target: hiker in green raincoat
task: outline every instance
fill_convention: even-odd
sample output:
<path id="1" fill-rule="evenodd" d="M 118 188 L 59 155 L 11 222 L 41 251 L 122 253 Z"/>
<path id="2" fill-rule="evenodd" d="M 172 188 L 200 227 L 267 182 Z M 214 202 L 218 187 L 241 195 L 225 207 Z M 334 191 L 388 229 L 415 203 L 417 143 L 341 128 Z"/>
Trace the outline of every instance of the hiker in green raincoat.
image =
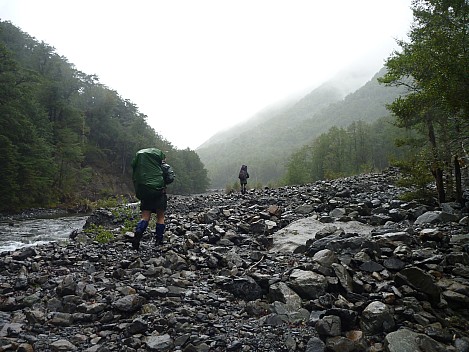
<path id="1" fill-rule="evenodd" d="M 165 229 L 164 213 L 167 207 L 167 201 L 166 186 L 174 181 L 175 175 L 170 165 L 166 163 L 166 155 L 160 150 L 156 148 L 147 148 L 138 151 L 135 156 L 132 162 L 133 175 L 132 175 L 136 196 L 140 201 L 141 219 L 137 224 L 135 229 L 134 236 L 131 242 L 134 249 L 138 250 L 140 246 L 140 242 L 146 229 L 147 229 L 152 213 L 156 213 L 156 227 L 154 236 L 156 245 L 162 245 Z"/>

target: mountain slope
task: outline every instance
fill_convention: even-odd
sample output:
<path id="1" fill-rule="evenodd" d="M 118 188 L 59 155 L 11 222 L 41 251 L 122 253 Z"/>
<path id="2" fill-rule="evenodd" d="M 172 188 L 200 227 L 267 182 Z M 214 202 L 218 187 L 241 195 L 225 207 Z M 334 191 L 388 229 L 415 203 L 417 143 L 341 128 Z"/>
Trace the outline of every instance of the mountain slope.
<path id="1" fill-rule="evenodd" d="M 348 95 L 344 98 L 343 89 L 335 82 L 328 82 L 317 88 L 295 103 L 290 103 L 275 109 L 266 110 L 250 119 L 243 124 L 218 134 L 213 137 L 196 150 L 208 171 L 213 187 L 220 188 L 237 181 L 237 173 L 241 164 L 248 164 L 251 177 L 250 184 L 276 182 L 281 178 L 284 172 L 284 162 L 294 150 L 310 142 L 316 137 L 325 132 L 332 126 L 346 126 L 357 120 L 371 122 L 383 116 L 390 115 L 384 106 L 395 99 L 399 94 L 399 90 L 395 88 L 382 86 L 377 82 L 377 78 L 385 73 L 383 68 L 368 82 L 355 92 Z"/>

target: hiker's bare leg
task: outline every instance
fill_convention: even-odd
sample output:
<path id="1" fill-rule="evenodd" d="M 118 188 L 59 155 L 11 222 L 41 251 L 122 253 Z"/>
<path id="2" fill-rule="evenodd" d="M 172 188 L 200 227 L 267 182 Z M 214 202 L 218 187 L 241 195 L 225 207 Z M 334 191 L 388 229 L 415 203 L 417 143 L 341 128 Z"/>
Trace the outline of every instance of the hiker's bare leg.
<path id="1" fill-rule="evenodd" d="M 149 222 L 151 217 L 151 211 L 147 210 L 143 210 L 141 213 L 141 218 L 144 220 Z"/>
<path id="2" fill-rule="evenodd" d="M 156 211 L 157 219 L 157 224 L 164 224 L 164 212 L 165 211 L 157 209 L 159 210 Z"/>

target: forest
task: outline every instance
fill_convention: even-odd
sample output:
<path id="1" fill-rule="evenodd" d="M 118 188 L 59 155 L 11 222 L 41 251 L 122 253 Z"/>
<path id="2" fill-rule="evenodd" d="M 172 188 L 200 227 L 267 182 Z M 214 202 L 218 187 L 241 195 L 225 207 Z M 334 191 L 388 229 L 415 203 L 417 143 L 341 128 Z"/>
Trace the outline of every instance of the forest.
<path id="1" fill-rule="evenodd" d="M 43 42 L 38 41 L 8 21 L 2 21 L 0 27 L 0 212 L 15 212 L 30 208 L 63 206 L 74 207 L 85 202 L 118 195 L 131 198 L 133 194 L 130 165 L 135 153 L 141 148 L 156 147 L 164 151 L 176 174 L 176 181 L 168 187 L 168 192 L 180 194 L 205 191 L 209 183 L 207 172 L 195 151 L 188 149 L 179 151 L 147 124 L 147 115 L 140 112 L 137 106 L 100 82 L 97 76 L 78 71 L 66 58 L 56 53 L 54 48 Z"/>
<path id="2" fill-rule="evenodd" d="M 392 53 L 385 63 L 388 72 L 378 81 L 387 86 L 405 87 L 407 94 L 394 100 L 388 107 L 396 118 L 396 125 L 417 132 L 419 137 L 402 141 L 413 148 L 412 157 L 407 160 L 406 168 L 415 181 L 425 179 L 425 174 L 433 178 L 438 204 L 450 200 L 462 203 L 465 189 L 469 190 L 468 167 L 469 157 L 467 150 L 469 138 L 469 3 L 465 0 L 434 0 L 424 1 L 412 1 L 412 7 L 414 20 L 409 33 L 409 41 L 398 41 L 401 51 Z"/>

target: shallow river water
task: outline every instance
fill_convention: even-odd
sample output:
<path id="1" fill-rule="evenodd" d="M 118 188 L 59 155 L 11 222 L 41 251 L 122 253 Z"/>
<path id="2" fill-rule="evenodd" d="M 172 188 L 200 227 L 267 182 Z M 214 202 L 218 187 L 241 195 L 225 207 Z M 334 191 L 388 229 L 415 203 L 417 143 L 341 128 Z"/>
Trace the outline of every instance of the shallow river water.
<path id="1" fill-rule="evenodd" d="M 53 241 L 67 240 L 72 231 L 76 229 L 81 229 L 86 222 L 87 216 L 70 216 L 50 218 L 30 218 L 22 220 L 0 220 L 0 253 L 13 250 L 24 247 L 32 246 Z"/>

